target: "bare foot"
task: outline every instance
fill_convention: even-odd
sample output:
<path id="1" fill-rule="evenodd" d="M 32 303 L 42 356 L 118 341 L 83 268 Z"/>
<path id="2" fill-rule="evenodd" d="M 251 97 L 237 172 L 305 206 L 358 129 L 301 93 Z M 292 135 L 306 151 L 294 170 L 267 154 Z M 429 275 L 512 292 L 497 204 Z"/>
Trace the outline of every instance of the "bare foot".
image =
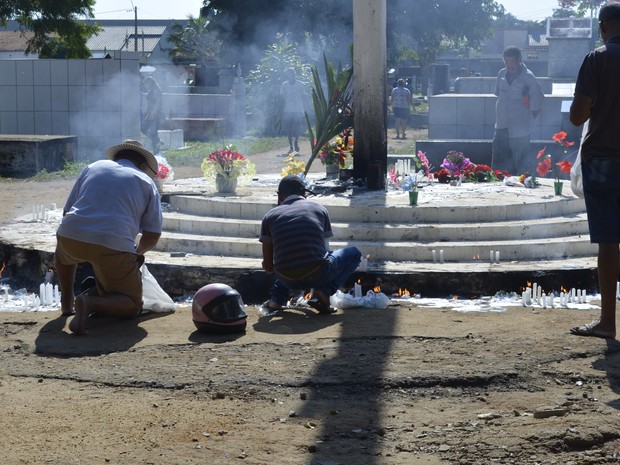
<path id="1" fill-rule="evenodd" d="M 84 334 L 86 333 L 86 321 L 88 317 L 88 312 L 84 301 L 85 299 L 84 295 L 80 295 L 75 298 L 75 315 L 69 324 L 69 328 L 71 332 L 77 335 Z"/>

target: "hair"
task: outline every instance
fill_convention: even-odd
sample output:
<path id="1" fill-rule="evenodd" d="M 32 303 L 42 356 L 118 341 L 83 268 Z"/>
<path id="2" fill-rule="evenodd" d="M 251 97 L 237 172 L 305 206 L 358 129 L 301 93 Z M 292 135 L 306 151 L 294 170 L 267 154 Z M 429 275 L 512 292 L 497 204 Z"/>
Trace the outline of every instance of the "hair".
<path id="1" fill-rule="evenodd" d="M 400 87 L 404 87 L 405 85 L 405 80 L 401 78 L 397 80 L 397 86 Z"/>
<path id="2" fill-rule="evenodd" d="M 515 46 L 510 46 L 506 48 L 505 48 L 503 52 L 503 57 L 512 57 L 520 59 L 522 58 L 521 52 L 519 48 Z"/>
<path id="3" fill-rule="evenodd" d="M 148 76 L 143 79 L 143 84 L 147 84 L 147 83 L 153 86 L 154 87 L 159 88 L 161 89 L 158 83 L 155 79 L 155 78 L 151 76 Z"/>
<path id="4" fill-rule="evenodd" d="M 114 156 L 114 160 L 126 159 L 132 162 L 138 169 L 141 165 L 146 164 L 148 165 L 147 160 L 141 155 L 139 153 L 129 149 L 124 149 L 117 152 Z"/>
<path id="5" fill-rule="evenodd" d="M 617 21 L 620 17 L 620 2 L 609 2 L 604 5 L 600 9 L 598 18 L 599 22 L 610 21 Z"/>

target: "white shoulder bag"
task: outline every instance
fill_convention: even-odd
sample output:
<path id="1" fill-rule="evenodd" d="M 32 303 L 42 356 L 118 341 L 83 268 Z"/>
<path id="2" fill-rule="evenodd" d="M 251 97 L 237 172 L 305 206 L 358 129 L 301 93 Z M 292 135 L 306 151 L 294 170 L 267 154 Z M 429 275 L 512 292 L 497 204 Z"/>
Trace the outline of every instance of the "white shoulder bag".
<path id="1" fill-rule="evenodd" d="M 578 197 L 582 198 L 584 197 L 583 188 L 582 174 L 581 161 L 581 145 L 580 145 L 576 159 L 572 167 L 570 172 L 571 188 L 574 194 Z M 583 141 L 588 129 L 589 120 L 584 123 L 582 132 L 581 141 Z"/>

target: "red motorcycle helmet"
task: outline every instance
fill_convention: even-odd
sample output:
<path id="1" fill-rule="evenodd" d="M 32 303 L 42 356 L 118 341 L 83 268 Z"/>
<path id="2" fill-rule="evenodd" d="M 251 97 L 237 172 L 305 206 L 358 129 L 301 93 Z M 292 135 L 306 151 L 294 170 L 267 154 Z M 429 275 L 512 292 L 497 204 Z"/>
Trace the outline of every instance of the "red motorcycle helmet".
<path id="1" fill-rule="evenodd" d="M 213 334 L 225 334 L 245 331 L 247 322 L 247 315 L 244 309 L 244 304 L 240 294 L 230 286 L 220 283 L 212 283 L 204 286 L 198 290 L 194 296 L 192 304 L 192 319 L 197 329 L 202 332 Z"/>

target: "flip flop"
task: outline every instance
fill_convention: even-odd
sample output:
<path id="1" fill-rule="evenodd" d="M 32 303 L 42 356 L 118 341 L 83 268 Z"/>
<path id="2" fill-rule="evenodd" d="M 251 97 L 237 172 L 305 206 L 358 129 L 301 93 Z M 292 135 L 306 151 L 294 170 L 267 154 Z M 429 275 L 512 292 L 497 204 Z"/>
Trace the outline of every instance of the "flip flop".
<path id="1" fill-rule="evenodd" d="M 593 322 L 571 328 L 570 333 L 577 336 L 588 337 L 595 337 L 609 339 L 615 339 L 615 333 L 605 331 L 601 331 L 595 328 L 600 323 L 597 321 L 593 321 Z"/>
<path id="2" fill-rule="evenodd" d="M 268 300 L 261 304 L 261 308 L 262 307 L 269 310 L 274 311 L 282 310 L 284 307 L 281 305 L 272 305 L 270 300 Z"/>
<path id="3" fill-rule="evenodd" d="M 313 293 L 313 298 L 308 301 L 308 305 L 319 312 L 319 314 L 326 315 L 332 314 L 337 311 L 331 307 L 329 303 L 329 297 L 322 291 L 316 288 Z"/>

